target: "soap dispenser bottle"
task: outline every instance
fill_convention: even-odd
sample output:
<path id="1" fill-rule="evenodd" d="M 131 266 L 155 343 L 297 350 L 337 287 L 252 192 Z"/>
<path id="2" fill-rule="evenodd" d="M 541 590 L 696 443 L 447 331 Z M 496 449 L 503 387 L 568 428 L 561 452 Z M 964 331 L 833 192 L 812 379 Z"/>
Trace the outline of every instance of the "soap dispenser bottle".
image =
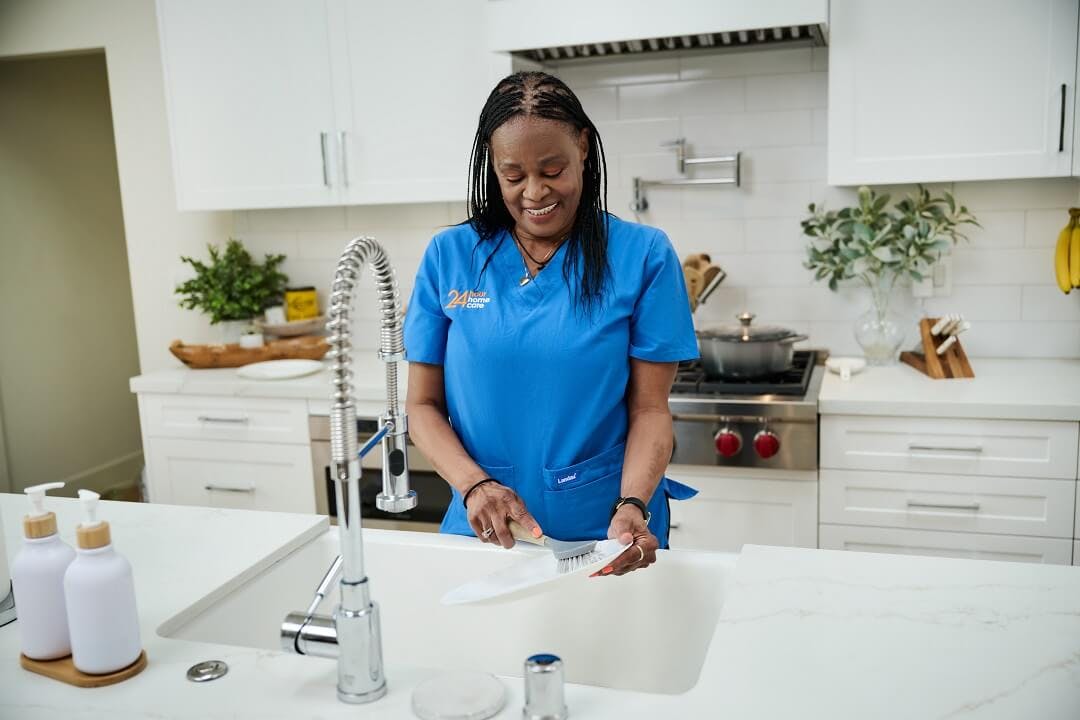
<path id="1" fill-rule="evenodd" d="M 106 674 L 125 668 L 137 660 L 141 652 L 139 627 L 131 565 L 112 547 L 109 524 L 97 519 L 98 493 L 81 488 L 79 495 L 83 512 L 83 520 L 76 528 L 77 546 L 76 560 L 67 568 L 64 581 L 73 664 L 77 670 L 89 674 Z"/>
<path id="2" fill-rule="evenodd" d="M 24 517 L 23 526 L 25 539 L 11 566 L 11 579 L 18 611 L 22 652 L 26 657 L 36 660 L 51 660 L 67 656 L 71 652 L 65 603 L 64 584 L 65 573 L 75 557 L 75 552 L 59 538 L 55 514 L 44 509 L 45 491 L 65 486 L 62 481 L 29 487 L 24 490 L 30 501 L 30 513 Z"/>

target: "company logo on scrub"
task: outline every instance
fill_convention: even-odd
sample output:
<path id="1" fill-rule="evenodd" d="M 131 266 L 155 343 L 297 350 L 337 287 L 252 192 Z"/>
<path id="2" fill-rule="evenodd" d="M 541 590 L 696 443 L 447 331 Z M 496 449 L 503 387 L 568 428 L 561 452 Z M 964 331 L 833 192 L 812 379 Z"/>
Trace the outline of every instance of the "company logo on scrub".
<path id="1" fill-rule="evenodd" d="M 450 290 L 447 294 L 449 301 L 444 309 L 451 310 L 457 308 L 483 310 L 492 300 L 485 291 L 465 290 L 467 291 Z"/>
<path id="2" fill-rule="evenodd" d="M 557 479 L 556 482 L 558 484 L 562 484 L 577 479 L 577 473 L 573 473 L 573 474 Z"/>

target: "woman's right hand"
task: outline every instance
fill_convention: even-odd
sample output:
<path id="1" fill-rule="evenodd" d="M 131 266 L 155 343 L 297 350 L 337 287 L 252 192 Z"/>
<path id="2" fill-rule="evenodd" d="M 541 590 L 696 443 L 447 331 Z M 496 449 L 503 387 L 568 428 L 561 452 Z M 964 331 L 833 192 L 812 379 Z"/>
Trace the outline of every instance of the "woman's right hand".
<path id="1" fill-rule="evenodd" d="M 488 482 L 475 489 L 469 496 L 467 506 L 468 522 L 480 540 L 499 544 L 508 549 L 513 547 L 515 542 L 508 525 L 508 520 L 512 519 L 521 525 L 535 537 L 540 537 L 542 532 L 538 524 L 526 508 L 524 503 L 514 490 L 496 482 Z"/>

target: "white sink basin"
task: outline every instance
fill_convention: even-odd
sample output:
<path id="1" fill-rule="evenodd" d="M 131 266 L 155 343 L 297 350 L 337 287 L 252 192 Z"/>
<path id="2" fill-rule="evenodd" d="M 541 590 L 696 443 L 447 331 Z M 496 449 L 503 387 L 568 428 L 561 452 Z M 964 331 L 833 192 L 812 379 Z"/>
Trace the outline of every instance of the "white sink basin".
<path id="1" fill-rule="evenodd" d="M 522 559 L 525 551 L 507 551 L 461 537 L 407 532 L 365 530 L 365 560 L 373 597 L 381 610 L 384 658 L 389 676 L 395 666 L 482 669 L 502 676 L 520 676 L 525 657 L 543 651 L 563 657 L 568 682 L 673 695 L 690 689 L 697 683 L 738 555 L 689 551 L 663 551 L 657 564 L 644 571 L 617 578 L 567 578 L 554 591 L 505 603 L 443 607 L 438 601 L 447 590 Z M 166 637 L 256 648 L 280 649 L 279 626 L 288 612 L 305 610 L 320 579 L 339 550 L 337 528 L 333 528 L 238 588 L 189 621 L 185 611 L 162 625 L 158 632 Z M 336 600 L 336 591 L 319 611 L 328 614 Z"/>

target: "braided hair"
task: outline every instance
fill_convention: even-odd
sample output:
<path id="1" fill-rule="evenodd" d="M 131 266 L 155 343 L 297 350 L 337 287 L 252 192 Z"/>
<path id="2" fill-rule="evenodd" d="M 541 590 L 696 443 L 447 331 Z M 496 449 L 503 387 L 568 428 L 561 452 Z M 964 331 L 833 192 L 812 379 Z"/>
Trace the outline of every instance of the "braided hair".
<path id="1" fill-rule="evenodd" d="M 596 127 L 586 114 L 579 100 L 568 86 L 556 77 L 542 72 L 517 72 L 501 80 L 490 93 L 480 115 L 470 159 L 468 220 L 481 238 L 473 252 L 514 226 L 514 221 L 503 201 L 498 179 L 493 168 L 490 143 L 493 133 L 506 122 L 518 116 L 545 118 L 565 123 L 577 131 L 588 130 L 588 153 L 584 162 L 581 197 L 563 261 L 563 276 L 567 283 L 580 271 L 581 284 L 572 291 L 575 303 L 589 310 L 600 300 L 609 271 L 607 255 L 608 217 L 606 208 L 607 172 L 602 142 Z M 480 273 L 480 278 L 507 235 L 503 235 L 487 256 Z"/>

